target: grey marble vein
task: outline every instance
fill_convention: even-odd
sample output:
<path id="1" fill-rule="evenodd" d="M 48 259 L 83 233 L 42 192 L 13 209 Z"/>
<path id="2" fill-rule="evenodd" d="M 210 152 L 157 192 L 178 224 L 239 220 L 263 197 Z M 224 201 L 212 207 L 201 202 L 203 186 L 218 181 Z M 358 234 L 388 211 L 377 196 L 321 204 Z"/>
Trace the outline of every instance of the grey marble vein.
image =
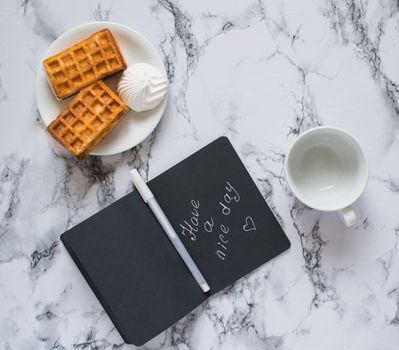
<path id="1" fill-rule="evenodd" d="M 185 69 L 183 73 L 183 80 L 174 101 L 177 110 L 187 121 L 192 129 L 193 135 L 197 136 L 197 131 L 195 127 L 191 122 L 191 117 L 187 106 L 186 93 L 190 77 L 195 70 L 199 59 L 201 49 L 195 35 L 191 32 L 192 22 L 192 18 L 188 13 L 181 10 L 179 6 L 173 2 L 168 0 L 158 0 L 158 7 L 154 7 L 153 11 L 157 16 L 159 7 L 167 11 L 172 16 L 174 25 L 174 32 L 168 34 L 169 38 L 165 37 L 161 44 L 161 51 L 164 55 L 168 76 L 172 84 L 175 77 L 175 72 L 174 65 L 177 58 L 176 55 L 176 46 L 177 40 L 183 44 L 185 55 Z M 168 44 L 169 48 L 164 47 Z"/>
<path id="2" fill-rule="evenodd" d="M 26 0 L 20 4 L 23 10 L 23 16 L 25 20 L 30 24 L 28 25 L 33 25 L 33 32 L 39 36 L 49 44 L 56 39 L 59 35 L 58 31 L 55 27 L 54 23 L 47 20 L 47 15 L 46 2 L 40 1 L 36 1 Z M 31 24 L 32 19 L 34 23 Z"/>
<path id="3" fill-rule="evenodd" d="M 381 183 L 382 184 L 391 191 L 395 193 L 399 193 L 399 183 L 390 178 L 386 178 L 374 177 L 373 179 Z"/>
<path id="4" fill-rule="evenodd" d="M 390 324 L 395 326 L 399 326 L 399 289 L 397 288 L 395 288 L 388 293 L 388 297 L 389 296 L 396 299 L 396 310 L 395 314 L 393 318 L 390 322 Z"/>
<path id="5" fill-rule="evenodd" d="M 399 231 L 398 226 L 399 88 L 398 50 L 399 6 L 397 1 L 333 0 L 299 2 L 292 0 L 265 1 L 259 0 L 196 2 L 161 0 L 142 2 L 101 0 L 90 2 L 77 1 L 5 0 L 0 5 L 0 111 L 3 122 L 0 135 L 0 349 L 136 349 L 124 342 L 59 240 L 60 234 L 131 191 L 128 170 L 135 166 L 148 181 L 219 135 L 228 136 L 292 244 L 290 250 L 213 296 L 187 316 L 144 345 L 142 349 L 211 350 L 240 349 L 334 349 L 397 350 L 399 342 Z M 159 126 L 138 146 L 121 154 L 105 157 L 91 156 L 80 162 L 50 141 L 37 110 L 34 93 L 36 71 L 46 47 L 64 31 L 78 24 L 93 20 L 118 22 L 136 28 L 154 44 L 164 62 L 170 85 L 167 109 Z M 351 229 L 345 228 L 335 213 L 322 213 L 308 208 L 295 199 L 285 179 L 284 162 L 287 149 L 297 136 L 312 127 L 330 124 L 347 129 L 360 140 L 369 158 L 371 173 L 365 193 L 354 205 L 360 221 Z"/>
<path id="6" fill-rule="evenodd" d="M 98 2 L 97 6 L 93 12 L 93 19 L 96 21 L 109 21 L 110 19 L 110 15 L 112 8 L 112 2 L 109 4 L 105 6 L 104 6 L 102 2 Z"/>
<path id="7" fill-rule="evenodd" d="M 360 59 L 365 61 L 369 66 L 373 77 L 380 85 L 381 91 L 391 108 L 391 113 L 394 120 L 394 129 L 396 132 L 398 128 L 399 112 L 399 89 L 398 82 L 391 79 L 385 71 L 381 57 L 380 50 L 380 44 L 385 32 L 386 24 L 398 13 L 397 2 L 393 1 L 386 1 L 381 12 L 378 15 L 376 28 L 371 29 L 367 21 L 368 11 L 368 3 L 356 0 L 336 1 L 330 0 L 325 11 L 325 16 L 330 19 L 331 25 L 343 45 L 349 45 L 353 46 L 355 53 Z M 392 140 L 396 137 L 392 135 Z"/>
<path id="8" fill-rule="evenodd" d="M 127 165 L 132 168 L 136 168 L 140 170 L 141 174 L 144 178 L 148 180 L 149 174 L 150 165 L 150 161 L 152 156 L 152 150 L 157 138 L 157 136 L 160 131 L 162 123 L 155 128 L 155 129 L 147 139 L 139 145 L 133 149 L 126 152 L 122 154 L 121 161 L 126 162 Z"/>
<path id="9" fill-rule="evenodd" d="M 10 155 L 0 161 L 0 180 L 1 184 L 0 193 L 0 213 L 1 217 L 0 228 L 0 262 L 8 262 L 20 254 L 17 250 L 17 245 L 18 238 L 16 236 L 15 224 L 17 219 L 19 206 L 22 199 L 22 196 L 20 192 L 20 184 L 29 163 L 28 159 L 21 159 L 14 155 Z"/>
<path id="10" fill-rule="evenodd" d="M 3 84 L 1 78 L 1 72 L 0 75 L 0 103 L 1 103 L 6 100 L 7 100 L 8 96 L 7 98 L 7 94 L 6 92 L 3 88 Z M 1 71 L 1 64 L 0 66 L 0 73 Z"/>

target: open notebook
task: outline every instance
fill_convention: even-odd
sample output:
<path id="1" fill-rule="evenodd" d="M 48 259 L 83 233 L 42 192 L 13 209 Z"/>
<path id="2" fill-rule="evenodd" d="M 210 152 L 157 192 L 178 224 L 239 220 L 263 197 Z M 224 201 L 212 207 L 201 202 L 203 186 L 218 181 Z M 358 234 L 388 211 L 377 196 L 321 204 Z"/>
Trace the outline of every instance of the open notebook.
<path id="1" fill-rule="evenodd" d="M 179 320 L 212 295 L 223 289 L 290 247 L 290 243 L 282 230 L 228 139 L 221 137 L 149 182 L 148 185 L 211 288 L 209 295 L 203 293 L 149 208 L 142 199 L 138 191 L 134 191 L 98 213 L 61 235 L 61 239 L 78 267 L 125 341 L 137 345 L 143 344 Z"/>

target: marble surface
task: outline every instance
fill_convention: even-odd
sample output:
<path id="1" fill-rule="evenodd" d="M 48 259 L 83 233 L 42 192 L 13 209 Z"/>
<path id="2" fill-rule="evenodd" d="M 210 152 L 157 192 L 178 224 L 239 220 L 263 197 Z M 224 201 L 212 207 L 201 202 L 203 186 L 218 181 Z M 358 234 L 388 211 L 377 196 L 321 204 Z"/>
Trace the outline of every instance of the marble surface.
<path id="1" fill-rule="evenodd" d="M 131 191 L 127 170 L 134 166 L 152 178 L 220 135 L 228 135 L 292 243 L 290 250 L 212 298 L 175 325 L 145 345 L 143 349 L 399 349 L 399 341 L 399 3 L 393 0 L 215 1 L 80 1 L 2 0 L 0 7 L 0 202 L 0 349 L 134 349 L 125 344 L 60 242 L 61 233 Z M 143 33 L 158 49 L 165 63 L 170 83 L 168 107 L 160 125 L 148 139 L 136 148 L 119 155 L 77 161 L 59 148 L 54 148 L 39 117 L 35 102 L 35 76 L 46 47 L 66 30 L 85 21 L 110 20 L 128 25 Z M 371 171 L 368 187 L 354 207 L 362 220 L 353 229 L 345 229 L 335 213 L 322 213 L 308 209 L 295 200 L 287 187 L 283 172 L 284 157 L 289 144 L 302 132 L 316 125 L 334 125 L 347 129 L 359 138 L 369 158 Z"/>

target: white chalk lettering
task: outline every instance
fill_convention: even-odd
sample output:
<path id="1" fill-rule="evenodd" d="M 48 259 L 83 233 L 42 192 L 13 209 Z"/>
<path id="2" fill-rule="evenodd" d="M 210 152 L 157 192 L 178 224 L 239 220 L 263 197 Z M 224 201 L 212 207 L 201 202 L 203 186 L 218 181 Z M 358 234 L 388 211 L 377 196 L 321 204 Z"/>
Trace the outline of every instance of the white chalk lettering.
<path id="1" fill-rule="evenodd" d="M 228 226 L 221 224 L 220 227 L 220 231 L 223 232 L 218 235 L 218 240 L 217 245 L 216 254 L 220 259 L 225 260 L 226 257 L 228 252 L 228 245 L 229 241 L 228 236 L 230 230 Z"/>
<path id="2" fill-rule="evenodd" d="M 184 224 L 179 224 L 182 230 L 181 229 L 181 234 L 185 236 L 186 236 L 187 233 L 191 240 L 195 241 L 196 239 L 196 234 L 194 233 L 198 232 L 198 228 L 191 226 L 185 219 Z"/>
<path id="3" fill-rule="evenodd" d="M 219 239 L 222 243 L 227 244 L 228 243 L 228 239 L 225 239 L 225 236 L 223 234 L 219 234 Z"/>
<path id="4" fill-rule="evenodd" d="M 227 216 L 228 215 L 229 215 L 231 211 L 232 210 L 223 203 L 221 202 L 218 203 L 221 205 L 222 209 L 222 213 Z"/>
<path id="5" fill-rule="evenodd" d="M 205 231 L 211 233 L 213 231 L 214 223 L 213 217 L 212 217 L 204 223 L 204 227 Z"/>
<path id="6" fill-rule="evenodd" d="M 183 224 L 179 224 L 179 225 L 181 229 L 181 234 L 185 236 L 187 235 L 192 241 L 195 241 L 197 237 L 196 234 L 198 232 L 199 226 L 199 218 L 200 214 L 199 211 L 200 205 L 200 201 L 198 200 L 192 200 L 190 201 L 191 207 L 191 216 L 188 220 L 184 220 Z"/>
<path id="7" fill-rule="evenodd" d="M 226 188 L 225 186 L 226 190 L 230 193 L 231 191 L 233 194 L 233 198 L 235 202 L 239 202 L 240 200 L 240 196 L 237 190 L 233 187 L 229 181 L 226 181 Z"/>
<path id="8" fill-rule="evenodd" d="M 240 200 L 240 196 L 238 192 L 229 181 L 225 181 L 225 187 L 224 187 L 226 191 L 223 195 L 223 200 L 218 202 L 221 207 L 221 210 L 222 214 L 226 216 L 230 214 L 231 210 L 231 204 L 234 202 L 238 203 Z"/>
<path id="9" fill-rule="evenodd" d="M 226 226 L 222 224 L 221 226 L 220 224 L 220 228 L 221 230 L 224 234 L 228 234 L 229 232 L 229 227 Z"/>
<path id="10" fill-rule="evenodd" d="M 226 256 L 227 255 L 223 252 L 219 250 L 217 250 L 216 253 L 217 257 L 222 260 L 224 261 Z"/>

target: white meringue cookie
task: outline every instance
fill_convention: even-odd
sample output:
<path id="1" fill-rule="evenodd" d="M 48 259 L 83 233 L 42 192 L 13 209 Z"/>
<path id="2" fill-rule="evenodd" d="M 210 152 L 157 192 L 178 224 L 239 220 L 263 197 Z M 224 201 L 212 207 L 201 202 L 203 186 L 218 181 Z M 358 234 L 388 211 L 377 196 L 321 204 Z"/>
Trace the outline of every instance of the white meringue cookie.
<path id="1" fill-rule="evenodd" d="M 149 110 L 155 107 L 164 99 L 167 92 L 167 88 L 168 82 L 165 76 L 158 68 L 146 63 L 137 63 L 127 68 L 123 73 L 118 85 L 117 90 L 120 97 L 124 102 L 128 106 L 132 109 L 139 112 Z"/>

